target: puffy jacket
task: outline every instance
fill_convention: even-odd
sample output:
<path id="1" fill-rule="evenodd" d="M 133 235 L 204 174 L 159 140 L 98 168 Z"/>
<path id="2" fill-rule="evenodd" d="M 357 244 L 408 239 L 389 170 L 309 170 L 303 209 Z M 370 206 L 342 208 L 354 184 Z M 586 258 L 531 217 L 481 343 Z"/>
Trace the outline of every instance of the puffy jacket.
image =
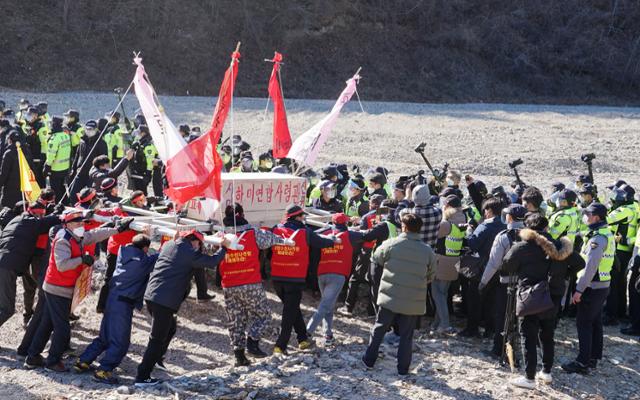
<path id="1" fill-rule="evenodd" d="M 372 261 L 384 267 L 380 283 L 377 304 L 393 312 L 405 315 L 423 315 L 426 311 L 427 284 L 436 266 L 436 256 L 432 249 L 421 240 L 420 234 L 412 233 L 402 233 L 396 238 L 387 240 L 372 254 Z"/>
<path id="2" fill-rule="evenodd" d="M 581 263 L 579 254 L 573 251 L 573 245 L 570 239 L 565 237 L 555 240 L 546 232 L 538 232 L 528 229 L 522 229 L 519 234 L 522 241 L 513 244 L 511 248 L 504 258 L 500 273 L 501 275 L 516 274 L 518 282 L 518 286 L 523 287 L 532 286 L 546 279 L 549 283 L 552 299 L 558 308 L 565 289 L 565 280 L 571 270 L 581 268 L 575 266 Z M 556 314 L 552 311 L 544 313 L 544 317 L 551 318 Z"/>
<path id="3" fill-rule="evenodd" d="M 27 213 L 23 213 L 10 221 L 0 235 L 0 268 L 9 269 L 14 271 L 21 275 L 25 272 L 34 254 L 38 236 L 48 232 L 50 228 L 60 223 L 59 217 L 55 215 L 46 216 L 42 218 L 37 218 Z"/>
<path id="4" fill-rule="evenodd" d="M 176 241 L 172 240 L 165 242 L 160 252 L 159 257 L 152 272 L 145 292 L 144 299 L 169 308 L 177 312 L 181 304 L 187 296 L 190 289 L 190 283 L 193 273 L 193 268 L 215 268 L 224 258 L 226 251 L 223 247 L 211 257 L 193 249 L 190 243 L 180 239 Z"/>
<path id="5" fill-rule="evenodd" d="M 149 255 L 145 254 L 142 250 L 132 245 L 121 246 L 117 259 L 115 271 L 110 281 L 109 296 L 113 296 L 117 299 L 122 299 L 130 302 L 141 308 L 143 298 L 149 277 L 160 254 Z"/>

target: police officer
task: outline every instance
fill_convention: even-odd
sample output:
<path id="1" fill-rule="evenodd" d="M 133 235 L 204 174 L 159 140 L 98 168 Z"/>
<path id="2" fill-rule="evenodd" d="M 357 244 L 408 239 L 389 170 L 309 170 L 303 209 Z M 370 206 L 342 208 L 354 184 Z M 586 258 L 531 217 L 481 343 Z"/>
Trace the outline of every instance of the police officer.
<path id="1" fill-rule="evenodd" d="M 579 353 L 576 360 L 562 365 L 563 370 L 572 373 L 587 373 L 590 368 L 595 370 L 598 360 L 602 359 L 603 345 L 603 335 L 602 312 L 608 294 L 615 254 L 615 239 L 606 222 L 607 210 L 603 204 L 594 203 L 585 209 L 583 219 L 588 226 L 589 230 L 582 248 L 581 254 L 586 263 L 585 268 L 578 273 L 578 279 L 575 292 L 572 298 L 572 302 L 577 305 L 576 323 L 577 327 L 579 344 Z"/>
<path id="2" fill-rule="evenodd" d="M 39 110 L 35 107 L 29 107 L 25 117 L 25 122 L 23 126 L 23 130 L 26 136 L 26 141 L 29 146 L 33 159 L 33 170 L 37 181 L 41 188 L 45 186 L 45 180 L 42 172 L 44 161 L 47 155 L 43 153 L 47 148 L 48 129 L 42 122 L 39 117 Z"/>
<path id="3" fill-rule="evenodd" d="M 26 122 L 27 118 L 28 110 L 31 105 L 29 101 L 29 100 L 23 98 L 18 102 L 18 107 L 19 111 L 16 115 L 16 121 L 21 125 L 22 125 Z"/>
<path id="4" fill-rule="evenodd" d="M 68 133 L 70 137 L 71 151 L 71 159 L 75 158 L 75 153 L 77 148 L 80 143 L 84 128 L 79 124 L 80 115 L 78 111 L 73 109 L 69 109 L 68 111 L 63 114 L 64 118 L 64 128 Z"/>
<path id="5" fill-rule="evenodd" d="M 350 218 L 351 222 L 358 223 L 360 219 L 369 211 L 369 203 L 365 198 L 366 185 L 363 176 L 357 175 L 350 179 L 347 186 L 348 194 L 348 199 L 345 208 L 345 214 Z"/>
<path id="6" fill-rule="evenodd" d="M 341 213 L 343 210 L 343 206 L 341 201 L 336 198 L 337 193 L 336 188 L 337 185 L 333 182 L 329 181 L 322 181 L 319 186 L 321 193 L 321 197 L 313 200 L 312 207 L 319 210 L 327 211 L 333 213 Z"/>
<path id="7" fill-rule="evenodd" d="M 107 145 L 107 153 L 112 167 L 118 163 L 118 161 L 124 157 L 124 143 L 123 132 L 119 124 L 121 114 L 117 111 L 112 116 L 108 112 L 105 116 L 109 121 L 105 132 L 104 139 Z"/>
<path id="8" fill-rule="evenodd" d="M 130 164 L 131 166 L 131 176 L 134 190 L 141 190 L 146 196 L 148 186 L 151 181 L 154 166 L 159 164 L 157 157 L 157 151 L 153 143 L 148 127 L 145 125 L 138 126 L 138 135 L 131 147 L 135 150 L 135 154 Z"/>
<path id="9" fill-rule="evenodd" d="M 106 155 L 107 151 L 107 145 L 101 137 L 98 123 L 94 120 L 88 120 L 85 124 L 81 141 L 77 149 L 71 169 L 70 177 L 72 181 L 70 189 L 71 200 L 75 200 L 76 196 L 83 188 L 91 185 L 91 181 L 89 175 L 93 160 L 100 155 Z"/>
<path id="10" fill-rule="evenodd" d="M 618 325 L 618 318 L 625 318 L 627 295 L 626 268 L 631 258 L 636 236 L 638 220 L 637 210 L 634 200 L 635 190 L 626 183 L 617 188 L 612 189 L 610 200 L 612 206 L 607 218 L 607 222 L 616 241 L 616 261 L 611 272 L 611 279 L 609 293 L 605 307 L 604 326 Z"/>
<path id="11" fill-rule="evenodd" d="M 274 165 L 274 161 L 273 157 L 270 152 L 264 152 L 259 155 L 258 160 L 258 172 L 271 172 L 272 169 Z"/>
<path id="12" fill-rule="evenodd" d="M 558 240 L 560 237 L 567 236 L 572 243 L 575 243 L 576 236 L 578 232 L 579 220 L 575 206 L 575 202 L 577 198 L 575 192 L 567 189 L 562 189 L 554 199 L 554 211 L 549 220 L 549 233 L 554 240 Z"/>
<path id="13" fill-rule="evenodd" d="M 56 198 L 62 199 L 65 192 L 64 182 L 68 175 L 71 164 L 71 150 L 70 137 L 63 129 L 63 119 L 55 116 L 51 120 L 51 127 L 52 132 L 48 144 L 45 164 L 43 168 L 43 176 L 50 176 L 50 184 L 55 193 Z"/>

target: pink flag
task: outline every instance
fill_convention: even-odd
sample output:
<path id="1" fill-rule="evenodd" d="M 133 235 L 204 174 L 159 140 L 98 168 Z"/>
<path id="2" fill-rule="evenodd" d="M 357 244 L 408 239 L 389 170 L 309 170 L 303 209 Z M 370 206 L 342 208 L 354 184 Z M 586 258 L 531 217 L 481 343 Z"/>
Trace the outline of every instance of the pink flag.
<path id="1" fill-rule="evenodd" d="M 288 153 L 287 157 L 294 159 L 304 165 L 313 166 L 321 148 L 326 141 L 337 120 L 339 114 L 343 106 L 349 101 L 356 90 L 356 85 L 360 77 L 357 73 L 352 78 L 347 81 L 347 85 L 341 94 L 330 113 L 308 130 L 296 139 Z"/>

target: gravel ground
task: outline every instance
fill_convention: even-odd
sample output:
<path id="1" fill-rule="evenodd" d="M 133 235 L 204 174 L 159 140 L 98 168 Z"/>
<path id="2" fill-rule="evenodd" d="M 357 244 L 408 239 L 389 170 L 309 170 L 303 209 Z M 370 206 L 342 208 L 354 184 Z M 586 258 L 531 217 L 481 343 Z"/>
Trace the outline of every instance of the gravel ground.
<path id="1" fill-rule="evenodd" d="M 50 399 L 198 398 L 413 399 L 519 398 L 546 399 L 617 399 L 640 398 L 640 364 L 638 339 L 619 335 L 617 327 L 607 328 L 605 334 L 605 357 L 597 372 L 589 376 L 566 375 L 554 367 L 554 384 L 531 391 L 512 389 L 505 381 L 513 375 L 479 354 L 479 350 L 489 346 L 489 341 L 429 337 L 423 328 L 417 333 L 412 376 L 401 380 L 395 374 L 395 349 L 390 344 L 383 348 L 384 356 L 373 371 L 364 371 L 359 362 L 372 323 L 372 319 L 336 317 L 337 346 L 325 349 L 322 345 L 310 352 L 293 352 L 287 360 L 268 358 L 248 368 L 232 368 L 231 350 L 226 333 L 222 296 L 219 292 L 213 302 L 200 305 L 189 299 L 180 310 L 178 332 L 169 350 L 167 361 L 170 373 L 158 372 L 156 376 L 168 379 L 168 384 L 156 390 L 121 394 L 113 387 L 93 383 L 89 376 L 22 370 L 13 353 L 22 335 L 20 294 L 17 315 L 0 328 L 0 398 L 15 399 L 43 398 Z M 546 188 L 555 179 L 567 181 L 585 171 L 578 155 L 595 151 L 596 182 L 603 186 L 619 176 L 638 186 L 640 179 L 634 172 L 640 140 L 635 133 L 639 126 L 640 108 L 527 106 L 474 104 L 464 105 L 435 105 L 364 102 L 364 115 L 355 101 L 347 106 L 321 156 L 318 165 L 331 161 L 355 163 L 363 167 L 384 164 L 395 175 L 410 173 L 422 167 L 420 157 L 411 150 L 419 141 L 427 141 L 428 158 L 439 167 L 446 161 L 454 168 L 481 178 L 493 185 L 508 183 L 511 179 L 506 162 L 521 156 L 526 163 L 520 168 L 525 182 Z M 237 99 L 225 132 L 242 134 L 259 152 L 267 149 L 271 138 L 271 114 L 264 116 L 265 99 Z M 85 93 L 34 94 L 5 91 L 0 96 L 12 105 L 21 97 L 49 102 L 52 114 L 58 114 L 70 107 L 80 109 L 82 119 L 99 116 L 116 105 L 115 96 L 107 93 Z M 160 97 L 175 123 L 207 126 L 215 100 L 199 97 Z M 132 385 L 135 369 L 148 340 L 149 318 L 145 312 L 135 313 L 130 352 L 118 372 L 125 385 Z M 330 109 L 334 101 L 288 100 L 289 120 L 294 137 L 312 125 Z M 81 351 L 98 332 L 100 319 L 94 311 L 96 296 L 92 295 L 80 309 L 81 319 L 73 328 L 73 346 Z M 556 364 L 575 357 L 577 342 L 574 320 L 561 320 L 556 335 Z M 306 295 L 303 302 L 305 317 L 309 317 L 318 301 Z M 269 300 L 276 322 L 280 306 L 274 295 L 270 293 Z M 127 113 L 133 114 L 137 106 L 133 96 L 126 101 Z M 264 342 L 265 349 L 272 350 L 273 336 Z M 454 319 L 458 327 L 463 321 Z"/>

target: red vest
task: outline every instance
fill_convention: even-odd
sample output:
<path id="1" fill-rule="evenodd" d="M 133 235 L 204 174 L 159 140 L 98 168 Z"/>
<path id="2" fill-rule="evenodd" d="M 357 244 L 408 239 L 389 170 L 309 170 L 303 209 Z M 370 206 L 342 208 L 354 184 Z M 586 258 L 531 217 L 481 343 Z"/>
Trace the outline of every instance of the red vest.
<path id="1" fill-rule="evenodd" d="M 333 247 L 325 248 L 321 249 L 321 256 L 318 268 L 318 275 L 331 274 L 338 274 L 346 277 L 350 275 L 352 267 L 353 248 L 350 242 L 349 233 L 347 230 L 342 232 L 335 230 L 332 233 L 341 239 L 341 243 L 334 243 Z"/>
<path id="2" fill-rule="evenodd" d="M 252 228 L 243 232 L 240 236 L 239 243 L 244 246 L 244 250 L 235 250 L 227 249 L 224 260 L 219 264 L 219 269 L 222 280 L 222 287 L 225 288 L 260 283 L 262 280 L 260 270 L 259 250 L 257 245 L 255 232 Z"/>
<path id="3" fill-rule="evenodd" d="M 367 229 L 369 229 L 373 228 L 376 217 L 376 215 L 377 214 L 373 213 L 368 215 L 365 218 Z M 374 240 L 375 241 L 364 242 L 362 246 L 362 247 L 367 249 L 371 249 L 375 247 L 376 241 Z"/>
<path id="4" fill-rule="evenodd" d="M 287 238 L 292 238 L 295 242 L 295 246 L 291 246 L 277 245 L 272 247 L 271 268 L 271 277 L 292 278 L 294 280 L 304 280 L 307 274 L 309 259 L 309 247 L 307 241 L 306 229 L 294 230 L 281 226 L 272 229 L 274 234 Z"/>
<path id="5" fill-rule="evenodd" d="M 38 236 L 36 243 L 36 248 L 39 249 L 44 250 L 47 248 L 49 237 L 48 233 L 46 233 Z"/>
<path id="6" fill-rule="evenodd" d="M 75 286 L 77 280 L 84 268 L 84 264 L 81 263 L 73 269 L 62 272 L 58 270 L 55 259 L 55 247 L 58 241 L 63 239 L 69 241 L 71 248 L 71 257 L 76 258 L 81 257 L 83 253 L 81 246 L 71 234 L 67 230 L 62 230 L 53 241 L 52 246 L 49 263 L 45 277 L 45 282 L 58 286 L 69 287 Z"/>

